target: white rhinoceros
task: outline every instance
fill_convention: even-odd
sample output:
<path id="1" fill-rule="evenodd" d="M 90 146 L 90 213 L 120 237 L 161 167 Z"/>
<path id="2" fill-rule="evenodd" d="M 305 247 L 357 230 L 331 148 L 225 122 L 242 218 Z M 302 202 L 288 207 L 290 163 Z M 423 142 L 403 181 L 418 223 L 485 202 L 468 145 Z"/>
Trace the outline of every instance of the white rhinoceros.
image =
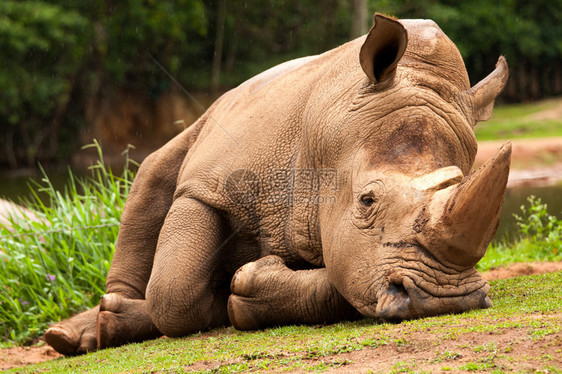
<path id="1" fill-rule="evenodd" d="M 276 66 L 226 93 L 197 121 L 142 163 L 125 207 L 115 253 L 107 279 L 107 293 L 97 307 L 50 327 L 44 339 L 63 354 L 73 354 L 164 335 L 179 336 L 231 322 L 238 329 L 254 329 L 277 324 L 330 322 L 362 315 L 382 320 L 399 320 L 489 307 L 488 285 L 474 269 L 496 231 L 509 170 L 511 149 L 509 143 L 476 172 L 470 173 L 477 149 L 473 126 L 491 116 L 494 100 L 507 82 L 507 62 L 500 57 L 495 71 L 472 88 L 459 51 L 432 20 L 396 20 L 376 14 L 374 26 L 368 34 L 318 56 L 305 57 Z"/>

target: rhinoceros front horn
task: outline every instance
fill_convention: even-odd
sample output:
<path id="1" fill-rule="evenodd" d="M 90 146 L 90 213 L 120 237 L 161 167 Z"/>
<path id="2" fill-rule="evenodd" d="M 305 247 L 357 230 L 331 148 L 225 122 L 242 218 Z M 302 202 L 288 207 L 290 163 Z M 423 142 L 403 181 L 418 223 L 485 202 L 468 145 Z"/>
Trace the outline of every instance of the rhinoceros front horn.
<path id="1" fill-rule="evenodd" d="M 443 262 L 465 268 L 474 266 L 484 255 L 488 245 L 496 232 L 499 221 L 500 210 L 503 204 L 509 172 L 511 156 L 511 143 L 506 143 L 497 151 L 495 155 L 476 171 L 466 177 L 459 183 L 436 192 L 433 196 L 428 208 L 429 220 L 419 241 L 439 260 Z"/>

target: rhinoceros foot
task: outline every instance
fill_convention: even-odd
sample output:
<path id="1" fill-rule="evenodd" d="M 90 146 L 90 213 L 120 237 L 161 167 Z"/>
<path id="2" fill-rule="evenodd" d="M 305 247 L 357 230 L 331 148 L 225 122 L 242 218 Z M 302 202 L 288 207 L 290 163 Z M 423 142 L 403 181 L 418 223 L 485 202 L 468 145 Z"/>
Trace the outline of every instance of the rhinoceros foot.
<path id="1" fill-rule="evenodd" d="M 45 341 L 61 354 L 68 355 L 77 355 L 97 350 L 96 331 L 96 319 L 99 311 L 99 307 L 95 307 L 71 318 L 52 325 L 45 333 L 44 337 Z"/>
<path id="2" fill-rule="evenodd" d="M 101 349 L 109 347 L 119 346 L 128 343 L 141 341 L 155 338 L 162 335 L 156 327 L 148 313 L 145 300 L 135 299 L 128 299 L 114 293 L 110 293 L 103 296 L 101 300 L 96 327 L 97 347 Z"/>
<path id="3" fill-rule="evenodd" d="M 230 321 L 235 328 L 242 330 L 251 330 L 260 328 L 271 324 L 270 321 L 274 319 L 275 304 L 281 302 L 277 278 L 284 272 L 287 276 L 292 271 L 285 266 L 283 259 L 276 256 L 268 256 L 254 262 L 250 262 L 238 269 L 232 279 L 231 286 L 232 295 L 228 299 L 228 313 Z"/>
<path id="4" fill-rule="evenodd" d="M 326 269 L 322 268 L 298 270 L 291 270 L 279 256 L 268 256 L 249 263 L 239 269 L 234 276 L 231 283 L 231 295 L 228 301 L 228 314 L 231 322 L 237 329 L 248 330 L 293 323 L 317 324 L 328 323 L 344 319 L 355 319 L 361 315 L 342 297 L 334 286 L 329 282 Z"/>

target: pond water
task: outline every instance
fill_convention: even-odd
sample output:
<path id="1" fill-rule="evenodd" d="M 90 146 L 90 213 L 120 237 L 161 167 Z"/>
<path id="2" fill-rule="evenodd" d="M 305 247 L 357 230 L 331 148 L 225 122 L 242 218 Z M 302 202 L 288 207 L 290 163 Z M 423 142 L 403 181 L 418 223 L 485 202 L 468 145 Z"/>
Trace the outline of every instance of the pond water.
<path id="1" fill-rule="evenodd" d="M 517 233 L 516 222 L 512 214 L 517 214 L 521 216 L 521 204 L 528 208 L 529 204 L 527 200 L 528 196 L 533 195 L 538 198 L 540 198 L 542 202 L 547 204 L 547 210 L 550 214 L 555 216 L 560 220 L 562 217 L 562 185 L 553 185 L 555 186 L 533 187 L 526 186 L 524 187 L 517 187 L 508 189 L 505 199 L 500 218 L 500 224 L 494 240 L 502 240 L 505 238 L 513 238 Z"/>
<path id="2" fill-rule="evenodd" d="M 18 198 L 30 198 L 32 195 L 31 190 L 28 185 L 32 184 L 32 181 L 41 182 L 42 175 L 34 171 L 22 171 L 17 174 L 0 174 L 0 197 L 18 202 Z M 68 172 L 57 170 L 52 171 L 47 171 L 47 174 L 51 182 L 56 189 L 64 189 L 68 179 Z M 42 182 L 41 185 L 45 185 Z"/>
<path id="3" fill-rule="evenodd" d="M 562 218 L 562 185 L 554 185 L 556 186 L 538 187 L 517 187 L 509 189 L 506 194 L 504 205 L 502 209 L 500 225 L 494 240 L 502 240 L 514 238 L 517 234 L 517 228 L 512 214 L 521 215 L 521 205 L 529 206 L 527 199 L 528 195 L 533 195 L 539 198 L 548 205 L 548 212 L 552 215 Z M 30 175 L 10 176 L 0 176 L 0 197 L 6 197 L 17 201 L 18 196 L 29 197 L 31 192 L 27 186 L 30 178 Z M 47 172 L 51 181 L 56 188 L 63 188 L 68 177 L 67 172 L 52 172 Z M 40 175 L 31 177 L 36 180 L 41 180 Z"/>

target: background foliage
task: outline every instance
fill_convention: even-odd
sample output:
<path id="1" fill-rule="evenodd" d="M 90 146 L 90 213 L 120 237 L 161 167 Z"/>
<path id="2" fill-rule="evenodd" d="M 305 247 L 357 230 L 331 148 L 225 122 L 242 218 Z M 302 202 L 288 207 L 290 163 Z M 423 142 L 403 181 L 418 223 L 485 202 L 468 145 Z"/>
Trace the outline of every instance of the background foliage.
<path id="1" fill-rule="evenodd" d="M 97 110 L 118 91 L 143 92 L 154 100 L 171 89 L 170 81 L 154 63 L 151 57 L 159 62 L 189 90 L 224 90 L 271 66 L 294 57 L 320 53 L 352 38 L 353 23 L 370 24 L 372 12 L 377 11 L 403 18 L 433 18 L 459 47 L 464 57 L 473 83 L 490 72 L 499 54 L 507 56 L 513 74 L 503 100 L 524 101 L 562 93 L 562 24 L 558 21 L 562 10 L 562 0 L 538 0 L 531 2 L 520 0 L 467 0 L 460 2 L 449 0 L 325 0 L 320 2 L 309 0 L 234 1 L 218 0 L 128 0 L 117 2 L 102 0 L 79 2 L 67 0 L 3 0 L 0 4 L 0 167 L 34 166 L 37 161 L 59 161 L 77 149 L 80 131 L 89 126 L 86 113 Z M 366 18 L 356 8 L 365 8 Z"/>

